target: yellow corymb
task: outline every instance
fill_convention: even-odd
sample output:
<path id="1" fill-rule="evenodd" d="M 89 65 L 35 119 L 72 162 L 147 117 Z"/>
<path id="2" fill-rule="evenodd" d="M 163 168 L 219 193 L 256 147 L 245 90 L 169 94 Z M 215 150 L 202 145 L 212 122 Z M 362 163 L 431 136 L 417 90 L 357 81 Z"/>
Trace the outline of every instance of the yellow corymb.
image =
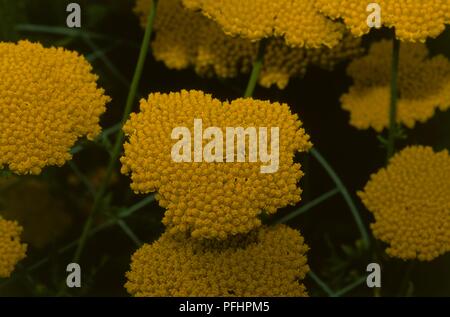
<path id="1" fill-rule="evenodd" d="M 423 261 L 429 261 L 445 253 L 450 251 L 450 156 L 447 150 L 435 153 L 431 147 L 413 146 L 406 148 L 394 156 L 386 167 L 373 174 L 364 189 L 359 195 L 365 205 L 373 214 L 376 222 L 371 226 L 375 237 L 389 244 L 386 251 L 391 256 L 406 260 L 415 259 Z"/>
<path id="2" fill-rule="evenodd" d="M 158 2 L 157 14 L 154 28 L 156 35 L 152 43 L 152 51 L 156 59 L 165 63 L 167 67 L 178 70 L 193 67 L 198 75 L 205 76 L 216 76 L 222 78 L 232 78 L 242 74 L 250 73 L 253 61 L 257 58 L 260 42 L 225 34 L 219 24 L 209 19 L 197 11 L 188 10 L 181 4 L 181 0 L 167 0 Z M 258 83 L 266 88 L 276 84 L 281 89 L 285 88 L 291 78 L 304 76 L 308 66 L 314 64 L 330 70 L 340 61 L 360 55 L 362 51 L 359 38 L 355 38 L 347 33 L 332 49 L 321 44 L 318 48 L 295 47 L 288 46 L 283 38 L 278 37 L 269 39 L 265 49 L 263 65 Z M 137 0 L 135 11 L 144 27 L 150 8 L 151 0 Z M 343 35 L 345 29 L 343 25 L 338 26 Z"/>
<path id="3" fill-rule="evenodd" d="M 411 129 L 418 122 L 424 122 L 433 117 L 437 109 L 444 111 L 450 108 L 450 63 L 445 56 L 440 55 L 430 58 L 426 46 L 420 43 L 406 43 L 401 46 L 398 76 L 399 93 L 397 121 Z M 348 74 L 353 78 L 354 83 L 349 92 L 341 97 L 342 108 L 350 112 L 350 123 L 360 129 L 372 128 L 379 132 L 388 126 L 389 122 L 391 66 L 392 54 L 392 43 L 388 41 L 382 41 L 372 45 L 368 55 L 355 60 L 348 66 Z"/>
<path id="4" fill-rule="evenodd" d="M 240 36 L 254 41 L 274 36 L 284 38 L 287 45 L 297 47 L 319 47 L 323 45 L 333 47 L 341 40 L 343 33 L 339 25 L 318 12 L 314 5 L 314 1 L 306 0 L 279 0 L 275 1 L 267 0 L 182 0 L 188 8 L 195 10 L 200 9 L 204 15 L 216 21 L 223 29 L 226 34 L 233 36 Z"/>
<path id="5" fill-rule="evenodd" d="M 294 153 L 306 151 L 312 146 L 297 115 L 292 114 L 287 104 L 272 103 L 248 98 L 235 100 L 230 102 L 222 102 L 200 91 L 184 91 L 167 94 L 155 93 L 142 100 L 139 113 L 133 113 L 123 129 L 129 140 L 124 144 L 125 154 L 121 159 L 123 174 L 131 174 L 131 188 L 138 193 L 147 193 L 157 191 L 160 205 L 167 209 L 163 221 L 171 233 L 186 232 L 197 238 L 218 238 L 223 239 L 239 233 L 245 233 L 261 225 L 259 214 L 264 213 L 274 214 L 279 208 L 297 203 L 300 199 L 301 190 L 296 186 L 303 174 L 300 169 L 300 164 L 294 162 Z M 274 173 L 260 173 L 261 162 L 248 162 L 249 144 L 246 141 L 246 162 L 225 162 L 226 150 L 223 151 L 223 162 L 174 162 L 171 153 L 173 145 L 177 142 L 171 138 L 172 129 L 179 127 L 185 127 L 194 132 L 194 119 L 202 119 L 204 128 L 217 127 L 224 131 L 229 127 L 256 127 L 279 128 L 279 169 Z M 203 146 L 208 143 L 204 138 Z M 194 153 L 194 147 L 189 153 Z"/>
<path id="6" fill-rule="evenodd" d="M 361 36 L 371 31 L 366 20 L 373 11 L 368 10 L 368 5 L 374 3 L 379 5 L 381 10 L 381 22 L 383 26 L 395 28 L 397 38 L 403 41 L 414 42 L 418 41 L 423 42 L 428 38 L 435 38 L 445 30 L 446 24 L 450 24 L 450 5 L 448 0 L 380 0 L 376 1 L 368 0 L 314 0 L 316 8 L 332 18 L 341 18 L 354 35 Z"/>
<path id="7" fill-rule="evenodd" d="M 27 247 L 25 244 L 21 244 L 20 237 L 22 229 L 17 222 L 8 221 L 0 217 L 0 278 L 5 278 L 10 276 L 18 262 L 25 258 L 25 255 Z"/>
<path id="8" fill-rule="evenodd" d="M 244 236 L 237 236 L 221 242 L 215 240 L 209 241 L 199 241 L 180 236 L 172 236 L 165 233 L 154 243 L 145 245 L 132 256 L 131 269 L 127 274 L 126 290 L 132 295 L 138 297 L 165 296 L 236 296 L 240 297 L 267 296 L 308 296 L 302 281 L 309 270 L 306 254 L 308 248 L 299 232 L 284 225 L 279 225 L 274 227 L 263 227 Z"/>
<path id="9" fill-rule="evenodd" d="M 39 174 L 45 166 L 62 165 L 71 158 L 69 151 L 78 138 L 85 136 L 91 140 L 100 132 L 99 117 L 105 110 L 105 104 L 109 101 L 109 97 L 105 96 L 103 89 L 99 89 L 96 84 L 97 76 L 91 73 L 92 68 L 86 60 L 75 52 L 68 51 L 62 48 L 44 48 L 41 44 L 24 41 L 16 43 L 0 43 L 0 169 L 6 167 L 18 174 Z"/>

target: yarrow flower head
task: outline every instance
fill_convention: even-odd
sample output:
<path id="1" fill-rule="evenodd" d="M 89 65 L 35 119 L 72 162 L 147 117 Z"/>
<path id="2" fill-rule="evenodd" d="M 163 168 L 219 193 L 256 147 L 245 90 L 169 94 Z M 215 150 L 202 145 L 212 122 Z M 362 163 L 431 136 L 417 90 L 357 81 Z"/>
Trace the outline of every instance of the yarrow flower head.
<path id="1" fill-rule="evenodd" d="M 27 247 L 25 244 L 21 244 L 20 237 L 22 229 L 17 222 L 8 221 L 0 217 L 0 278 L 5 278 L 10 276 L 18 262 L 25 258 L 25 255 Z"/>
<path id="2" fill-rule="evenodd" d="M 274 227 L 263 227 L 245 236 L 237 236 L 225 241 L 197 240 L 175 236 L 165 233 L 157 241 L 150 245 L 146 244 L 132 256 L 131 269 L 127 274 L 126 288 L 131 295 L 138 297 L 165 296 L 236 296 L 241 297 L 258 296 L 308 296 L 305 287 L 301 282 L 309 270 L 306 255 L 308 248 L 299 232 L 284 225 L 279 225 Z"/>
<path id="3" fill-rule="evenodd" d="M 317 9 L 331 18 L 341 18 L 355 36 L 362 36 L 370 31 L 367 21 L 369 13 L 367 10 L 369 4 L 374 3 L 378 4 L 381 9 L 381 22 L 383 26 L 395 28 L 397 38 L 403 41 L 416 42 L 418 41 L 423 42 L 428 38 L 435 38 L 445 30 L 446 24 L 450 24 L 450 6 L 448 0 L 421 0 L 417 1 L 405 0 L 380 0 L 376 1 L 368 0 L 316 0 L 315 3 Z"/>
<path id="4" fill-rule="evenodd" d="M 435 153 L 430 147 L 416 146 L 411 146 L 400 152 L 392 158 L 387 167 L 372 175 L 370 180 L 359 195 L 367 208 L 374 214 L 376 223 L 372 224 L 372 231 L 377 238 L 389 244 L 386 251 L 391 256 L 406 260 L 411 259 L 417 259 L 423 261 L 429 261 L 445 253 L 450 251 L 450 154 L 446 151 Z"/>
<path id="5" fill-rule="evenodd" d="M 200 76 L 217 76 L 221 78 L 231 78 L 251 72 L 252 62 L 256 59 L 260 43 L 239 37 L 232 37 L 225 34 L 219 25 L 196 11 L 192 11 L 183 7 L 180 0 L 168 0 L 158 2 L 158 12 L 155 23 L 156 36 L 152 44 L 152 51 L 156 59 L 165 63 L 167 67 L 178 70 L 193 67 Z M 306 72 L 308 66 L 313 64 L 330 70 L 340 61 L 361 55 L 362 51 L 359 38 L 351 37 L 347 34 L 331 49 L 323 45 L 317 48 L 291 47 L 280 37 L 267 40 L 264 57 L 263 66 L 259 80 L 259 84 L 265 87 L 276 85 L 281 89 L 285 88 L 292 77 L 302 77 Z M 145 26 L 151 3 L 151 0 L 137 0 L 135 11 L 140 18 L 142 26 Z M 340 24 L 343 35 L 345 28 Z"/>
<path id="6" fill-rule="evenodd" d="M 14 219 L 20 223 L 23 227 L 23 231 L 22 240 L 31 246 L 37 248 L 43 248 L 60 236 L 69 228 L 72 220 L 70 213 L 68 213 L 65 205 L 62 199 L 51 194 L 49 186 L 46 182 L 31 178 L 26 178 L 18 180 L 19 176 L 4 179 L 0 179 L 0 190 L 2 194 L 2 209 L 0 209 L 0 217 L 7 219 Z"/>
<path id="7" fill-rule="evenodd" d="M 441 55 L 430 58 L 428 56 L 428 50 L 424 44 L 407 43 L 401 46 L 398 79 L 399 88 L 398 111 L 397 118 L 398 122 L 410 128 L 414 127 L 416 122 L 424 122 L 433 117 L 437 109 L 444 111 L 450 108 L 450 63 L 447 58 Z M 341 97 L 342 108 L 350 112 L 351 116 L 350 124 L 360 129 L 366 129 L 370 127 L 380 132 L 388 126 L 390 97 L 391 59 L 392 43 L 388 41 L 382 41 L 372 45 L 368 55 L 353 61 L 348 68 L 348 74 L 353 78 L 354 83 L 349 92 Z"/>
<path id="8" fill-rule="evenodd" d="M 300 169 L 300 164 L 294 163 L 294 153 L 308 150 L 312 146 L 297 116 L 290 113 L 289 105 L 249 99 L 238 99 L 231 102 L 222 102 L 200 91 L 184 91 L 167 94 L 154 93 L 146 100 L 141 100 L 140 113 L 133 113 L 124 127 L 124 131 L 129 141 L 124 145 L 125 155 L 121 158 L 123 174 L 131 174 L 132 183 L 131 187 L 135 192 L 144 193 L 158 191 L 157 197 L 161 206 L 167 209 L 163 221 L 171 233 L 187 232 L 198 238 L 215 238 L 224 239 L 231 235 L 248 232 L 262 224 L 258 217 L 262 212 L 273 214 L 279 208 L 297 203 L 300 199 L 301 190 L 296 185 L 303 174 Z M 172 147 L 176 142 L 171 138 L 172 129 L 184 126 L 192 132 L 191 136 L 194 144 L 195 128 L 194 119 L 201 119 L 203 128 L 216 127 L 225 132 L 228 127 L 255 128 L 266 127 L 269 132 L 274 127 L 279 128 L 279 162 L 277 171 L 273 173 L 261 173 L 261 162 L 249 162 L 249 142 L 245 141 L 245 162 L 229 162 L 225 157 L 228 153 L 215 152 L 221 159 L 213 162 L 174 162 L 172 155 Z M 191 147 L 186 155 L 193 157 L 196 149 Z M 202 147 L 206 150 L 208 143 L 204 138 Z M 266 136 L 270 141 L 272 136 Z"/>
<path id="9" fill-rule="evenodd" d="M 270 37 L 282 37 L 288 46 L 301 47 L 320 47 L 324 45 L 328 47 L 333 47 L 342 39 L 343 31 L 339 25 L 318 12 L 314 5 L 314 1 L 306 0 L 279 0 L 275 1 L 265 0 L 182 0 L 189 9 L 200 9 L 204 15 L 218 23 L 223 29 L 226 34 L 233 36 L 240 36 L 255 41 Z"/>
<path id="10" fill-rule="evenodd" d="M 60 166 L 71 159 L 70 149 L 78 138 L 86 135 L 88 139 L 92 139 L 100 132 L 99 117 L 105 110 L 105 105 L 109 100 L 102 89 L 97 88 L 96 82 L 97 76 L 91 73 L 92 68 L 87 61 L 76 53 L 59 48 L 44 48 L 41 44 L 24 41 L 17 43 L 0 43 L 0 154 L 0 169 L 5 166 L 15 173 L 20 174 L 39 174 L 44 167 L 54 165 Z"/>

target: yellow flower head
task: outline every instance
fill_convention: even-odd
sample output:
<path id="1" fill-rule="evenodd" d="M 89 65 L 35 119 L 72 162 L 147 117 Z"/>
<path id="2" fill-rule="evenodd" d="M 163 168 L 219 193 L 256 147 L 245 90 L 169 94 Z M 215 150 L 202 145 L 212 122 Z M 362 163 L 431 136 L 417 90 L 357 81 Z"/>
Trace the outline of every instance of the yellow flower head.
<path id="1" fill-rule="evenodd" d="M 379 4 L 381 11 L 381 25 L 388 27 L 395 28 L 397 38 L 403 41 L 415 42 L 418 41 L 424 42 L 428 37 L 435 38 L 445 30 L 445 25 L 450 23 L 450 6 L 448 0 L 380 0 L 376 1 L 368 0 L 315 0 L 316 8 L 325 14 L 332 18 L 341 18 L 354 35 L 358 36 L 362 36 L 370 31 L 367 20 L 371 12 L 368 8 L 369 4 L 374 3 Z"/>
<path id="2" fill-rule="evenodd" d="M 227 36 L 217 23 L 206 18 L 201 13 L 189 10 L 183 7 L 180 0 L 168 0 L 158 2 L 158 11 L 155 23 L 156 36 L 152 44 L 152 51 L 156 59 L 165 63 L 167 67 L 178 70 L 193 67 L 200 76 L 217 76 L 221 78 L 230 78 L 249 73 L 258 51 L 259 43 L 238 37 Z M 359 38 L 347 36 L 331 49 L 322 45 L 320 48 L 309 49 L 302 47 L 288 47 L 283 38 L 276 38 L 269 40 L 265 50 L 263 66 L 259 80 L 260 85 L 267 87 L 277 85 L 281 90 L 286 87 L 291 77 L 303 77 L 309 64 L 316 64 L 331 70 L 335 64 L 341 61 L 358 55 L 362 52 Z M 136 10 L 144 27 L 151 4 L 150 0 L 138 0 Z"/>
<path id="3" fill-rule="evenodd" d="M 8 221 L 0 217 L 0 278 L 5 278 L 10 276 L 13 271 L 16 264 L 20 261 L 25 258 L 25 255 L 27 247 L 26 245 L 20 243 L 20 237 L 22 229 L 17 222 Z"/>
<path id="4" fill-rule="evenodd" d="M 62 199 L 51 194 L 48 183 L 32 178 L 23 178 L 13 177 L 6 180 L 0 180 L 0 189 L 2 196 L 0 204 L 0 217 L 17 220 L 24 228 L 22 239 L 30 245 L 36 248 L 42 248 L 46 246 L 64 233 L 70 225 L 72 220 L 70 214 L 66 211 L 66 207 Z"/>
<path id="5" fill-rule="evenodd" d="M 403 259 L 418 259 L 422 261 L 428 261 L 450 251 L 450 157 L 447 151 L 436 153 L 429 147 L 413 146 L 405 149 L 392 158 L 387 167 L 372 175 L 363 192 L 358 193 L 365 205 L 374 215 L 376 222 L 371 226 L 375 237 L 389 244 L 386 251 L 391 256 Z"/>
<path id="6" fill-rule="evenodd" d="M 398 122 L 410 128 L 414 127 L 416 122 L 424 122 L 431 118 L 438 108 L 443 111 L 450 107 L 450 63 L 442 54 L 429 59 L 427 47 L 423 44 L 417 44 L 407 43 L 402 45 L 400 53 L 399 78 Z M 368 55 L 352 62 L 348 69 L 349 75 L 354 79 L 354 83 L 349 92 L 341 97 L 342 108 L 351 113 L 351 124 L 360 129 L 372 128 L 379 132 L 388 126 L 389 117 L 391 62 L 392 43 L 387 40 L 373 44 Z"/>
<path id="7" fill-rule="evenodd" d="M 86 60 L 74 52 L 67 51 L 61 48 L 45 48 L 39 44 L 22 41 L 18 43 L 0 43 L 0 169 L 5 166 L 17 174 L 39 174 L 43 167 L 53 165 L 60 166 L 72 158 L 69 151 L 77 139 L 83 136 L 93 139 L 100 131 L 99 117 L 105 110 L 105 105 L 109 100 L 102 89 L 97 88 L 96 82 L 97 76 L 91 73 L 92 68 Z"/>
<path id="8" fill-rule="evenodd" d="M 200 8 L 204 15 L 218 23 L 223 29 L 226 34 L 233 36 L 240 36 L 255 41 L 270 37 L 282 37 L 288 46 L 301 47 L 320 47 L 324 45 L 330 47 L 337 45 L 343 35 L 340 25 L 331 21 L 317 11 L 314 5 L 314 1 L 306 0 L 279 0 L 275 1 L 267 0 L 183 0 L 186 7 L 196 10 Z"/>
<path id="9" fill-rule="evenodd" d="M 263 227 L 244 236 L 237 236 L 221 242 L 215 241 L 201 241 L 163 234 L 160 239 L 150 245 L 146 244 L 132 256 L 131 270 L 127 274 L 128 281 L 125 286 L 130 294 L 137 297 L 166 296 L 240 296 L 244 297 L 281 296 L 308 296 L 305 287 L 301 282 L 309 270 L 306 254 L 309 248 L 304 244 L 304 240 L 299 232 L 283 225 L 272 227 Z"/>
<path id="10" fill-rule="evenodd" d="M 171 233 L 180 232 L 189 232 L 195 237 L 224 239 L 229 236 L 247 232 L 261 225 L 259 215 L 263 212 L 271 214 L 276 212 L 278 208 L 297 203 L 300 199 L 301 190 L 296 185 L 303 174 L 299 164 L 294 163 L 293 158 L 296 152 L 308 150 L 311 146 L 308 136 L 302 128 L 298 116 L 290 113 L 289 105 L 249 99 L 238 99 L 231 102 L 222 102 L 199 91 L 183 91 L 175 93 L 165 94 L 156 93 L 149 96 L 148 100 L 141 100 L 140 113 L 133 113 L 123 129 L 129 140 L 124 146 L 126 154 L 121 158 L 123 174 L 131 174 L 132 183 L 131 187 L 135 192 L 146 193 L 158 191 L 159 204 L 167 209 L 163 222 L 168 226 Z M 174 162 L 171 154 L 173 145 L 178 141 L 171 138 L 173 128 L 184 127 L 189 128 L 193 141 L 195 136 L 194 119 L 201 119 L 204 131 L 210 127 L 220 128 L 225 139 L 227 127 L 253 128 L 257 130 L 262 127 L 266 127 L 268 132 L 273 128 L 279 128 L 279 167 L 275 173 L 261 173 L 261 162 L 249 162 L 249 136 L 245 144 L 245 162 L 227 162 L 225 148 L 220 155 L 220 145 L 213 150 L 221 159 L 214 162 Z M 210 143 L 204 137 L 203 144 L 204 154 Z M 192 157 L 196 156 L 193 145 L 187 154 Z M 273 136 L 267 136 L 269 144 Z M 224 139 L 223 146 L 227 145 Z"/>

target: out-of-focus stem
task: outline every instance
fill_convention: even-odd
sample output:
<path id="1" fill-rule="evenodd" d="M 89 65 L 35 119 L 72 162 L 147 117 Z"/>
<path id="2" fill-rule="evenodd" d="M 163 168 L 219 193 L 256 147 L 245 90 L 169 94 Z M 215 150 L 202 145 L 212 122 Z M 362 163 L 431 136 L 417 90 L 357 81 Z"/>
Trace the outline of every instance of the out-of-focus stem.
<path id="1" fill-rule="evenodd" d="M 394 155 L 395 151 L 395 141 L 397 134 L 397 114 L 398 92 L 398 71 L 399 65 L 400 45 L 400 41 L 394 37 L 393 42 L 392 60 L 391 71 L 391 91 L 390 100 L 389 123 L 389 131 L 387 149 L 387 158 L 388 160 Z"/>
<path id="2" fill-rule="evenodd" d="M 88 218 L 85 224 L 75 253 L 73 262 L 78 262 L 79 261 L 88 237 L 92 225 L 94 220 L 101 208 L 104 196 L 111 179 L 112 173 L 120 155 L 125 136 L 121 128 L 117 133 L 116 139 L 109 162 L 105 176 L 94 199 L 93 209 Z M 122 127 L 130 115 L 137 91 L 143 71 L 144 64 L 148 53 L 153 26 L 156 14 L 157 0 L 153 0 L 148 19 L 143 40 L 141 45 L 139 57 L 129 92 L 121 123 Z"/>

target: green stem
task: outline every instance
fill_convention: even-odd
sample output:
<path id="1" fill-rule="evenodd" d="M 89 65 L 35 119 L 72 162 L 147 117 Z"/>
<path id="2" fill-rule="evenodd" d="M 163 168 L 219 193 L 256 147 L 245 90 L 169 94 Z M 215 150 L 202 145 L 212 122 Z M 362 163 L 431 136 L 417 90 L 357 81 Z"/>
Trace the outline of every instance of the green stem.
<path id="1" fill-rule="evenodd" d="M 360 232 L 365 248 L 368 249 L 370 245 L 370 238 L 367 230 L 362 220 L 358 210 L 349 193 L 347 189 L 340 178 L 331 166 L 321 154 L 315 148 L 311 148 L 310 152 L 326 171 L 335 183 L 339 189 L 349 208 L 352 214 L 358 228 Z"/>
<path id="2" fill-rule="evenodd" d="M 314 281 L 314 282 L 322 288 L 328 296 L 332 297 L 336 297 L 336 295 L 332 289 L 324 282 L 311 270 L 308 274 Z"/>
<path id="3" fill-rule="evenodd" d="M 107 138 L 111 135 L 117 133 L 122 128 L 121 123 L 118 123 L 111 127 L 104 130 L 95 140 L 97 142 L 101 141 L 103 139 Z M 73 147 L 70 152 L 73 156 L 83 150 L 83 146 L 81 145 L 77 145 Z"/>
<path id="4" fill-rule="evenodd" d="M 122 74 L 109 58 L 103 53 L 101 53 L 96 56 L 104 63 L 104 64 L 110 71 L 112 75 L 113 75 L 127 88 L 128 88 L 130 84 L 128 79 Z M 102 52 L 102 49 L 96 45 L 92 39 L 88 36 L 82 36 L 83 39 L 86 44 L 95 52 Z"/>
<path id="5" fill-rule="evenodd" d="M 73 260 L 75 263 L 79 262 L 89 234 L 90 229 L 93 223 L 94 219 L 100 211 L 105 193 L 110 182 L 114 168 L 120 155 L 125 137 L 123 131 L 119 129 L 107 169 L 106 174 L 96 194 L 94 201 L 93 209 L 88 218 L 84 226 Z M 157 1 L 154 0 L 150 10 L 143 41 L 141 47 L 137 65 L 135 71 L 131 85 L 121 123 L 122 127 L 130 115 L 133 106 L 142 74 L 146 58 L 148 53 L 153 26 L 153 24 L 156 14 Z"/>
<path id="6" fill-rule="evenodd" d="M 292 219 L 293 219 L 301 214 L 306 212 L 318 205 L 334 196 L 340 192 L 339 188 L 335 188 L 335 189 L 329 191 L 325 193 L 313 200 L 301 207 L 290 213 L 284 217 L 277 221 L 277 223 L 284 223 Z"/>
<path id="7" fill-rule="evenodd" d="M 119 40 L 134 47 L 136 43 L 129 41 L 112 37 L 108 35 L 101 34 L 88 31 L 80 29 L 73 29 L 65 27 L 48 26 L 44 25 L 28 24 L 19 24 L 15 26 L 15 30 L 21 32 L 45 33 L 49 34 L 65 36 L 78 37 L 88 37 L 92 39 L 96 39 L 100 40 L 111 41 L 111 42 Z"/>
<path id="8" fill-rule="evenodd" d="M 143 244 L 142 242 L 128 225 L 124 220 L 118 218 L 117 223 L 128 237 L 134 242 L 137 248 L 141 247 Z"/>
<path id="9" fill-rule="evenodd" d="M 337 297 L 343 296 L 357 287 L 365 283 L 367 279 L 367 277 L 365 276 L 363 276 L 361 277 L 352 283 L 338 291 L 336 291 L 334 295 Z"/>
<path id="10" fill-rule="evenodd" d="M 92 236 L 106 229 L 118 224 L 119 220 L 128 218 L 133 214 L 151 203 L 155 201 L 154 195 L 150 195 L 152 196 L 148 196 L 139 202 L 132 206 L 126 209 L 119 213 L 117 218 L 109 220 L 105 222 L 90 230 L 88 236 Z M 38 269 L 50 261 L 50 257 L 46 257 L 26 269 L 27 272 L 31 272 Z M 79 244 L 79 239 L 78 239 L 66 245 L 58 250 L 57 253 L 63 253 L 68 251 Z M 4 287 L 10 284 L 16 277 L 13 276 L 0 285 L 0 288 Z"/>
<path id="11" fill-rule="evenodd" d="M 254 91 L 260 75 L 262 69 L 265 50 L 267 44 L 267 40 L 261 40 L 259 44 L 258 53 L 256 59 L 253 64 L 252 72 L 250 76 L 246 90 L 244 96 L 246 98 L 253 96 Z"/>
<path id="12" fill-rule="evenodd" d="M 398 91 L 398 72 L 399 64 L 400 44 L 400 40 L 396 39 L 394 34 L 392 57 L 391 74 L 391 93 L 390 100 L 389 123 L 389 131 L 387 149 L 387 158 L 388 160 L 394 155 L 395 151 L 395 141 L 397 134 L 397 113 Z"/>

